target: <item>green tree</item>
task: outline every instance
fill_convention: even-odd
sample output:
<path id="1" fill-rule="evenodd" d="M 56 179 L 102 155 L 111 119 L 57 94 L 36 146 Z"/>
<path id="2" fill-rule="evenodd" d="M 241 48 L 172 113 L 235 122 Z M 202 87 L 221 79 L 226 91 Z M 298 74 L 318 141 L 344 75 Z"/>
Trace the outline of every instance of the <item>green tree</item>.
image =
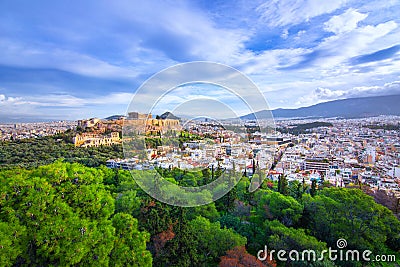
<path id="1" fill-rule="evenodd" d="M 310 249 L 317 251 L 321 251 L 327 248 L 326 243 L 319 241 L 314 237 L 306 234 L 305 229 L 298 229 L 287 227 L 278 221 L 274 220 L 265 222 L 265 227 L 268 234 L 268 244 L 273 248 L 277 250 L 295 250 L 300 251 Z"/>
<path id="2" fill-rule="evenodd" d="M 116 230 L 110 218 L 114 213 L 114 199 L 103 183 L 104 169 L 97 169 L 85 167 L 79 164 L 72 164 L 59 162 L 30 170 L 17 169 L 10 171 L 0 171 L 0 218 L 0 233 L 4 250 L 0 250 L 0 258 L 4 265 L 52 266 L 69 266 L 73 265 L 94 266 L 103 266 L 114 265 L 110 260 L 110 253 L 114 248 L 116 238 L 122 238 L 116 235 Z M 125 237 L 125 244 L 136 247 L 140 243 L 140 248 L 144 247 L 146 243 L 139 233 L 133 232 L 131 236 Z M 2 253 L 7 252 L 7 257 Z"/>
<path id="3" fill-rule="evenodd" d="M 195 243 L 191 245 L 196 247 L 198 255 L 198 265 L 204 265 L 217 264 L 219 260 L 219 257 L 223 256 L 225 252 L 237 246 L 242 246 L 246 244 L 246 238 L 241 236 L 235 232 L 231 229 L 220 228 L 220 223 L 218 222 L 212 223 L 207 219 L 200 216 L 194 220 L 190 221 L 189 226 L 191 231 L 195 237 Z"/>
<path id="4" fill-rule="evenodd" d="M 110 262 L 112 266 L 152 266 L 152 257 L 149 251 L 146 250 L 146 242 L 148 242 L 150 237 L 148 233 L 138 231 L 138 221 L 129 214 L 121 213 L 117 213 L 112 219 L 112 223 L 115 229 L 115 233 L 117 238 L 115 238 L 113 250 L 111 252 L 111 262 Z"/>
<path id="5" fill-rule="evenodd" d="M 258 204 L 256 209 L 257 213 L 261 218 L 266 219 L 277 219 L 286 226 L 290 226 L 294 225 L 298 222 L 302 215 L 303 210 L 303 206 L 296 200 L 292 197 L 283 195 L 279 193 L 268 190 L 264 190 L 259 192 L 258 200 Z"/>
<path id="6" fill-rule="evenodd" d="M 24 252 L 24 240 L 26 237 L 26 228 L 20 225 L 19 225 L 18 221 L 15 220 L 11 222 L 4 222 L 0 221 L 0 266 L 13 266 L 17 257 Z"/>
<path id="7" fill-rule="evenodd" d="M 289 195 L 296 199 L 297 200 L 301 200 L 303 194 L 302 185 L 298 180 L 293 180 L 295 181 L 290 182 L 288 187 Z"/>
<path id="8" fill-rule="evenodd" d="M 140 212 L 138 216 L 139 224 L 139 228 L 140 230 L 149 232 L 151 236 L 155 235 L 168 229 L 173 222 L 173 216 L 171 206 L 168 205 L 155 200 L 148 196 L 141 198 L 141 203 Z"/>
<path id="9" fill-rule="evenodd" d="M 216 220 L 220 217 L 219 213 L 216 208 L 216 206 L 214 202 L 211 203 L 206 205 L 192 207 L 187 209 L 186 215 L 188 220 L 192 220 L 199 216 L 199 215 L 208 219 L 211 221 L 215 221 Z"/>
<path id="10" fill-rule="evenodd" d="M 316 194 L 317 190 L 317 183 L 315 179 L 313 179 L 312 182 L 310 192 L 310 194 L 313 198 Z"/>
<path id="11" fill-rule="evenodd" d="M 289 191 L 288 193 L 288 183 L 287 179 L 285 175 L 282 174 L 278 176 L 278 192 L 284 195 L 288 195 Z"/>
<path id="12" fill-rule="evenodd" d="M 132 215 L 136 215 L 137 214 L 141 204 L 141 202 L 140 198 L 136 196 L 137 192 L 133 190 L 129 190 L 118 194 L 115 203 L 115 211 L 116 213 L 120 212 L 127 213 Z"/>
<path id="13" fill-rule="evenodd" d="M 317 260 L 323 250 L 327 250 L 327 246 L 326 243 L 320 241 L 314 237 L 307 234 L 304 229 L 298 229 L 287 227 L 275 219 L 274 221 L 266 221 L 265 226 L 267 234 L 266 243 L 270 252 L 273 249 L 277 251 L 282 250 L 286 251 L 286 255 L 287 261 L 282 262 L 291 266 L 335 266 L 326 261 L 318 262 Z M 311 250 L 315 252 L 315 258 L 313 254 L 311 254 L 310 259 L 315 259 L 312 263 L 309 262 L 308 255 L 310 254 L 305 254 L 304 259 L 302 252 Z M 299 251 L 299 255 L 293 254 L 290 259 L 288 256 L 291 250 Z M 291 258 L 295 258 L 295 261 L 291 261 Z"/>
<path id="14" fill-rule="evenodd" d="M 195 241 L 195 237 L 194 232 L 191 231 L 190 227 L 186 218 L 186 212 L 185 208 L 179 207 L 175 207 L 175 211 L 174 218 L 178 219 L 175 223 L 174 228 L 175 237 L 171 240 L 167 242 L 164 251 L 158 259 L 156 265 L 169 266 L 183 266 L 181 267 L 190 266 L 195 266 L 198 261 L 197 248 Z"/>
<path id="15" fill-rule="evenodd" d="M 309 228 L 311 233 L 318 238 L 326 242 L 332 247 L 336 247 L 336 241 L 340 238 L 346 239 L 348 244 L 347 248 L 363 250 L 368 249 L 376 253 L 385 253 L 389 250 L 398 251 L 400 248 L 400 222 L 387 208 L 375 203 L 372 197 L 357 189 L 335 188 L 325 188 L 316 196 L 312 198 L 308 195 L 303 196 L 304 208 L 304 213 L 301 224 Z"/>
<path id="16" fill-rule="evenodd" d="M 7 216 L 1 215 L 1 220 L 11 223 L 18 221 L 20 225 L 26 227 L 26 234 L 23 238 L 26 245 L 24 252 L 19 255 L 17 261 L 32 265 L 47 265 L 51 264 L 66 265 L 86 262 L 87 265 L 96 264 L 108 264 L 108 253 L 112 250 L 113 234 L 114 229 L 108 219 L 114 211 L 114 200 L 104 188 L 100 171 L 77 164 L 69 164 L 58 162 L 54 164 L 41 167 L 32 171 L 20 170 L 16 172 L 1 172 L 1 191 L 5 197 L 1 203 L 1 210 L 5 209 L 10 211 Z"/>

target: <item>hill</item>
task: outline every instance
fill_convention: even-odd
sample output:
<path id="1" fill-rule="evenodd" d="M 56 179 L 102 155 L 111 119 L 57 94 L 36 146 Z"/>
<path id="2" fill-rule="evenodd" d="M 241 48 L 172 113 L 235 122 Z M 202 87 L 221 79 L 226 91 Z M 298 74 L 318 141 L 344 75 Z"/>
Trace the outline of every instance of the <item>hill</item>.
<path id="1" fill-rule="evenodd" d="M 344 99 L 331 101 L 310 106 L 293 109 L 278 109 L 272 110 L 272 113 L 275 118 L 293 118 L 300 117 L 305 118 L 332 117 L 355 118 L 366 117 L 370 117 L 382 115 L 400 115 L 400 95 L 391 95 L 387 96 L 380 96 Z M 241 119 L 246 119 L 250 120 L 254 119 L 256 114 L 258 119 L 263 119 L 268 118 L 271 111 L 267 110 L 264 110 L 253 113 L 255 114 L 248 114 L 241 117 Z"/>
<path id="2" fill-rule="evenodd" d="M 172 119 L 179 120 L 181 119 L 170 112 L 166 112 L 159 116 L 161 119 Z"/>
<path id="3" fill-rule="evenodd" d="M 104 119 L 107 120 L 117 120 L 125 117 L 127 116 L 121 115 L 114 115 L 110 116 Z"/>

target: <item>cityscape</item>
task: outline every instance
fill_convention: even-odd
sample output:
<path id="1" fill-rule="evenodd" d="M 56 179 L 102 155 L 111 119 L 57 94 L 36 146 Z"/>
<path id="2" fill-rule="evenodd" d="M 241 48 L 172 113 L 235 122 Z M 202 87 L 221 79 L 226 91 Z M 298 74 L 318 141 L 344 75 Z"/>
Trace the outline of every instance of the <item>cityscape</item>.
<path id="1" fill-rule="evenodd" d="M 250 121 L 243 121 L 241 131 L 228 130 L 213 122 L 193 121 L 182 127 L 180 121 L 175 119 L 155 119 L 145 114 L 139 117 L 137 113 L 132 115 L 135 121 L 143 125 L 147 123 L 147 127 L 142 129 L 158 136 L 159 133 L 174 129 L 180 134 L 182 130 L 192 137 L 177 147 L 161 144 L 146 147 L 146 157 L 142 159 L 137 157 L 106 160 L 106 164 L 108 168 L 135 169 L 140 170 L 147 166 L 165 168 L 181 168 L 185 169 L 204 168 L 221 168 L 227 170 L 231 169 L 234 160 L 236 170 L 251 177 L 255 170 L 254 164 L 261 169 L 265 178 L 277 180 L 279 175 L 285 175 L 289 181 L 296 180 L 310 184 L 314 179 L 321 184 L 324 182 L 337 187 L 360 187 L 365 185 L 374 190 L 387 190 L 393 192 L 400 199 L 400 138 L 399 125 L 394 124 L 400 117 L 394 116 L 382 116 L 366 118 L 348 119 L 333 118 L 319 119 L 315 125 L 315 119 L 286 119 L 276 120 L 276 129 L 268 134 L 246 128 Z M 1 124 L 1 140 L 6 141 L 55 135 L 66 131 L 87 130 L 76 134 L 71 141 L 77 147 L 105 146 L 114 144 L 122 145 L 122 130 L 126 117 L 117 116 L 107 120 L 95 118 L 75 121 L 63 121 L 44 123 Z M 301 133 L 292 131 L 300 125 L 306 126 Z M 237 122 L 228 122 L 223 126 L 240 126 Z M 320 122 L 324 126 L 317 126 Z M 278 162 L 277 155 L 281 155 Z M 275 159 L 273 170 L 271 168 Z"/>
<path id="2" fill-rule="evenodd" d="M 0 0 L 0 267 L 68 267 L 72 266 L 129 267 L 400 267 L 400 1 L 358 0 L 253 0 L 140 1 L 134 0 L 97 1 L 15 1 Z"/>

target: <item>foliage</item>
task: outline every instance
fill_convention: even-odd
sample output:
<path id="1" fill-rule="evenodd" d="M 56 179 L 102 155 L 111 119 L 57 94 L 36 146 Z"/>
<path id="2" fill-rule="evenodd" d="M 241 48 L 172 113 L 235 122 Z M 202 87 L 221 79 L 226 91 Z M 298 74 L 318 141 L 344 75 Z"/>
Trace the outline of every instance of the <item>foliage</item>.
<path id="1" fill-rule="evenodd" d="M 285 196 L 279 193 L 265 190 L 258 192 L 259 198 L 257 209 L 257 214 L 264 219 L 271 219 L 269 220 L 277 219 L 286 226 L 290 226 L 294 225 L 298 222 L 302 215 L 303 210 L 303 206 L 297 201 L 293 198 L 289 196 Z"/>
<path id="2" fill-rule="evenodd" d="M 371 124 L 363 126 L 370 129 L 381 129 L 389 131 L 394 131 L 399 130 L 400 126 L 399 124 Z"/>
<path id="3" fill-rule="evenodd" d="M 318 238 L 327 242 L 330 246 L 334 247 L 338 238 L 343 238 L 347 240 L 349 249 L 370 250 L 376 253 L 385 253 L 391 250 L 398 251 L 400 248 L 400 223 L 390 210 L 374 202 L 373 198 L 367 195 L 360 190 L 356 189 L 334 188 L 325 188 L 320 194 L 311 199 L 308 195 L 304 197 L 304 207 L 303 225 L 308 225 L 312 234 Z"/>
<path id="4" fill-rule="evenodd" d="M 171 240 L 167 242 L 163 251 L 160 257 L 156 258 L 157 261 L 155 265 L 160 266 L 182 266 L 182 267 L 195 265 L 198 261 L 198 249 L 196 246 L 195 235 L 188 224 L 188 220 L 186 219 L 185 208 L 175 207 L 174 213 L 176 220 L 173 227 L 174 231 L 174 236 Z"/>
<path id="5" fill-rule="evenodd" d="M 278 192 L 284 195 L 288 195 L 289 191 L 288 193 L 288 183 L 287 179 L 285 175 L 279 175 L 278 180 Z"/>
<path id="6" fill-rule="evenodd" d="M 231 229 L 220 228 L 220 223 L 218 222 L 212 223 L 207 219 L 200 216 L 190 222 L 189 225 L 190 228 L 195 237 L 195 243 L 191 245 L 197 248 L 199 257 L 198 262 L 201 264 L 209 263 L 207 264 L 217 263 L 219 258 L 227 251 L 237 246 L 244 246 L 246 243 L 246 238 L 241 236 L 235 232 Z"/>
<path id="7" fill-rule="evenodd" d="M 24 247 L 24 241 L 21 237 L 26 236 L 26 227 L 20 225 L 18 221 L 15 220 L 10 222 L 6 222 L 0 221 L 0 238 L 1 242 L 0 249 L 0 266 L 12 266 L 18 256 L 23 253 Z"/>
<path id="8" fill-rule="evenodd" d="M 305 229 L 298 229 L 287 227 L 275 219 L 274 221 L 266 221 L 265 225 L 268 236 L 268 242 L 274 249 L 279 250 L 295 250 L 299 251 L 306 250 L 310 250 L 321 251 L 327 248 L 325 243 L 319 241 L 314 237 L 306 234 Z"/>
<path id="9" fill-rule="evenodd" d="M 254 267 L 262 267 L 269 266 L 273 267 L 276 266 L 276 263 L 272 261 L 268 261 L 267 265 L 265 265 L 259 260 L 254 256 L 250 254 L 246 251 L 245 247 L 241 246 L 240 247 L 236 247 L 228 251 L 227 252 L 225 256 L 221 257 L 221 262 L 219 263 L 219 267 L 232 267 L 230 266 L 245 267 L 251 266 Z"/>
<path id="10" fill-rule="evenodd" d="M 111 253 L 111 259 L 114 266 L 151 266 L 152 262 L 152 257 L 149 251 L 146 250 L 146 242 L 149 241 L 149 234 L 145 232 L 138 231 L 138 221 L 130 215 L 122 213 L 117 213 L 112 219 L 112 223 L 116 230 L 116 234 L 117 238 L 115 238 L 114 243 L 114 247 Z"/>
<path id="11" fill-rule="evenodd" d="M 1 256 L 2 265 L 31 265 L 36 266 L 59 265 L 64 266 L 80 264 L 87 266 L 107 266 L 116 264 L 109 255 L 112 250 L 119 251 L 114 245 L 117 238 L 116 233 L 120 233 L 118 228 L 114 227 L 110 218 L 114 213 L 114 199 L 102 183 L 103 173 L 101 169 L 88 168 L 78 164 L 63 163 L 59 162 L 32 170 L 24 170 L 0 171 L 0 178 L 1 195 L 0 202 L 1 235 L 8 241 L 2 243 L 3 248 Z M 135 253 L 146 253 L 145 248 L 146 238 L 140 237 L 146 234 L 137 232 L 128 238 L 136 248 Z M 121 257 L 117 260 L 123 265 L 131 259 Z M 146 262 L 136 264 L 141 267 L 147 265 L 151 260 L 148 255 Z M 7 257 L 2 253 L 6 253 Z"/>
<path id="12" fill-rule="evenodd" d="M 16 168 L 0 171 L 0 266 L 151 266 L 262 266 L 267 265 L 274 266 L 275 262 L 258 261 L 255 256 L 266 244 L 269 249 L 290 251 L 314 249 L 320 251 L 329 247 L 336 248 L 336 241 L 340 238 L 347 239 L 348 249 L 371 250 L 375 254 L 398 254 L 400 247 L 400 223 L 390 210 L 376 203 L 372 197 L 357 189 L 333 188 L 323 187 L 313 191 L 300 182 L 285 183 L 285 177 L 281 177 L 279 184 L 265 181 L 255 193 L 249 193 L 250 179 L 244 176 L 232 191 L 214 203 L 203 206 L 188 208 L 174 207 L 158 201 L 147 195 L 138 185 L 133 177 L 148 178 L 141 172 L 109 169 L 103 166 L 93 168 L 59 161 L 52 164 L 31 169 Z M 165 170 L 159 169 L 159 173 L 174 184 L 195 186 L 208 183 L 217 177 L 219 170 L 211 171 L 186 172 L 177 169 Z M 371 266 L 364 263 L 322 261 L 312 266 Z M 289 266 L 311 266 L 308 262 L 297 261 L 285 263 Z M 150 184 L 153 176 L 148 176 Z"/>
<path id="13" fill-rule="evenodd" d="M 10 169 L 16 167 L 27 168 L 31 169 L 39 166 L 52 163 L 59 158 L 63 158 L 65 162 L 80 163 L 90 167 L 96 167 L 106 163 L 107 160 L 111 158 L 123 158 L 122 145 L 118 145 L 94 147 L 85 148 L 81 147 L 76 147 L 63 136 L 55 135 L 57 136 L 51 136 L 32 139 L 25 139 L 13 141 L 2 141 L 0 144 L 0 169 Z"/>
<path id="14" fill-rule="evenodd" d="M 332 127 L 333 125 L 332 123 L 326 122 L 315 121 L 315 122 L 299 124 L 291 125 L 291 127 L 285 127 L 277 129 L 279 131 L 283 133 L 289 133 L 295 135 L 303 134 L 309 132 L 310 132 L 311 129 L 321 127 Z"/>

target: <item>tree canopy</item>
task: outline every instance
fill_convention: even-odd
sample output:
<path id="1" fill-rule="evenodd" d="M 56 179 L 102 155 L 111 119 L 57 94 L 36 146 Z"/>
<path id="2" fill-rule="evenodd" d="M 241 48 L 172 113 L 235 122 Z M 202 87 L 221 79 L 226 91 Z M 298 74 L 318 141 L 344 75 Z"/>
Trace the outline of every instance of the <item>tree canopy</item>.
<path id="1" fill-rule="evenodd" d="M 374 254 L 394 255 L 400 260 L 400 222 L 389 209 L 375 202 L 373 198 L 358 189 L 320 187 L 311 194 L 301 183 L 285 184 L 285 190 L 275 182 L 266 180 L 256 192 L 248 193 L 249 177 L 243 177 L 232 191 L 214 203 L 190 208 L 176 207 L 157 201 L 143 191 L 129 171 L 109 169 L 103 166 L 95 168 L 59 160 L 52 164 L 28 169 L 18 167 L 0 171 L 0 266 L 7 266 L 216 266 L 310 266 L 311 262 L 299 261 L 284 262 L 276 258 L 260 261 L 256 254 L 267 245 L 269 249 L 290 251 L 315 249 L 318 253 L 330 247 L 336 248 L 337 239 L 347 239 L 347 249 L 371 250 Z M 175 185 L 202 185 L 215 179 L 208 170 L 189 173 L 175 169 L 157 171 Z M 344 262 L 324 260 L 311 266 L 376 266 L 372 263 L 360 262 Z M 135 178 L 150 179 L 154 177 L 138 171 L 132 171 Z"/>

